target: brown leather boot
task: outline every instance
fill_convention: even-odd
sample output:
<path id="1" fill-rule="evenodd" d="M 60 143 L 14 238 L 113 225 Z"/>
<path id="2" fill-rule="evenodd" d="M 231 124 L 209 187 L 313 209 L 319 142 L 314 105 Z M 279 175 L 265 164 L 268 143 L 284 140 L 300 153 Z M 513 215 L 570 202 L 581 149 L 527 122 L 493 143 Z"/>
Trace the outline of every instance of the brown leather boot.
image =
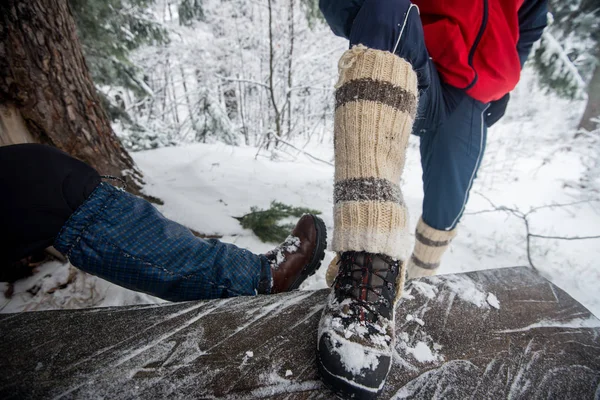
<path id="1" fill-rule="evenodd" d="M 306 214 L 299 221 L 289 237 L 278 247 L 265 254 L 271 264 L 272 284 L 271 293 L 279 293 L 297 289 L 306 278 L 314 274 L 321 264 L 326 246 L 326 228 L 323 221 L 314 215 Z"/>

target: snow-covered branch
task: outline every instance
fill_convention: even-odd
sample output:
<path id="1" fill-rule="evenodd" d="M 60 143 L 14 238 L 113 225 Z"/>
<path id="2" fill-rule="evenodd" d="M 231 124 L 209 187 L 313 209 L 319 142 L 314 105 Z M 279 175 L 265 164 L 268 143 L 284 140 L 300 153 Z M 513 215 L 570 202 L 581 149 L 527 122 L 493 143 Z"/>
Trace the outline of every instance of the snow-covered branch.
<path id="1" fill-rule="evenodd" d="M 525 229 L 526 243 L 526 254 L 530 267 L 537 270 L 538 269 L 534 263 L 532 255 L 532 238 L 554 240 L 563 240 L 568 241 L 587 240 L 600 239 L 600 235 L 578 236 L 546 235 L 531 232 L 531 222 L 529 217 L 534 213 L 544 209 L 553 209 L 569 207 L 581 204 L 587 204 L 596 202 L 600 202 L 600 200 L 587 200 L 558 204 L 552 204 L 534 207 L 525 213 L 517 208 L 497 205 L 486 196 L 479 192 L 475 192 L 489 203 L 492 208 L 490 209 L 473 212 L 465 213 L 465 215 L 473 215 L 497 212 L 505 212 L 521 220 Z"/>

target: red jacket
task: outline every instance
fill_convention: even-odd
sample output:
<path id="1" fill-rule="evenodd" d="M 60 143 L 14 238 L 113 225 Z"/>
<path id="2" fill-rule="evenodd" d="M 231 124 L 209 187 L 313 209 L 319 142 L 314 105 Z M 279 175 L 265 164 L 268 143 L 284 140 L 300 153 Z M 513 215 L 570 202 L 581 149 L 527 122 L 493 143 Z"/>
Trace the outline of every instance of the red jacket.
<path id="1" fill-rule="evenodd" d="M 514 88 L 519 80 L 521 68 L 521 58 L 517 47 L 520 37 L 520 30 L 535 26 L 534 21 L 540 19 L 540 10 L 536 10 L 536 15 L 529 15 L 529 23 L 523 28 L 524 13 L 521 9 L 525 0 L 413 0 L 419 8 L 424 30 L 426 45 L 430 55 L 444 81 L 453 86 L 466 89 L 470 96 L 484 103 L 500 99 Z M 531 46 L 538 36 L 530 43 L 527 54 Z M 542 15 L 545 21 L 545 6 Z M 538 29 L 540 35 L 543 26 Z"/>
<path id="2" fill-rule="evenodd" d="M 520 77 L 520 71 L 535 41 L 539 39 L 546 24 L 547 0 L 412 0 L 419 8 L 425 36 L 426 47 L 444 81 L 453 86 L 467 90 L 470 96 L 485 103 L 500 99 L 514 88 Z M 354 20 L 366 0 L 319 0 L 319 5 L 324 16 L 334 33 L 349 39 Z M 388 0 L 371 0 L 384 2 L 392 7 L 408 3 Z M 377 14 L 371 17 L 377 19 Z"/>

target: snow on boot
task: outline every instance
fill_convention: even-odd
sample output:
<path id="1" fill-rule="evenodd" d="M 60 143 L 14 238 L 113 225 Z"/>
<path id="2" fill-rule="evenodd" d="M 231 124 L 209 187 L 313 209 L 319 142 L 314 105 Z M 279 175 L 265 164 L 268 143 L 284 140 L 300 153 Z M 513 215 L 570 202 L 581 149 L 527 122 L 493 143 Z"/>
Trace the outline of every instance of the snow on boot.
<path id="1" fill-rule="evenodd" d="M 400 263 L 384 255 L 361 252 L 346 252 L 341 255 L 338 274 L 319 325 L 317 352 L 318 366 L 323 382 L 337 394 L 345 398 L 370 399 L 376 398 L 383 387 L 392 364 L 392 353 L 394 346 L 394 304 L 397 291 L 403 290 L 396 286 L 403 271 Z"/>
<path id="2" fill-rule="evenodd" d="M 279 293 L 297 289 L 306 278 L 314 274 L 320 265 L 325 253 L 327 233 L 324 222 L 316 216 L 307 213 L 300 219 L 289 237 L 278 247 L 265 254 L 270 263 L 273 281 L 270 293 Z"/>

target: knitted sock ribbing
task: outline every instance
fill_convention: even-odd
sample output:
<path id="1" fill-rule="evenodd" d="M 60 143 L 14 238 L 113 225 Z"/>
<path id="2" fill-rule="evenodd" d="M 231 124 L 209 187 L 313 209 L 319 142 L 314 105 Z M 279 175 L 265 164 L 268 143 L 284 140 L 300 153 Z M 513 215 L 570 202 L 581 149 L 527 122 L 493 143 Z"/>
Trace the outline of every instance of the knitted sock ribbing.
<path id="1" fill-rule="evenodd" d="M 370 49 L 360 45 L 345 52 L 339 62 L 340 78 L 336 86 L 335 141 L 334 228 L 332 248 L 337 252 L 352 251 L 361 251 L 384 254 L 396 259 L 405 259 L 407 247 L 407 214 L 399 184 L 405 161 L 406 148 L 416 112 L 417 100 L 417 77 L 410 64 L 404 60 L 388 52 Z"/>
<path id="2" fill-rule="evenodd" d="M 457 233 L 457 228 L 450 231 L 443 231 L 435 229 L 426 224 L 421 217 L 418 223 L 415 234 L 415 246 L 407 267 L 407 278 L 410 279 L 425 276 L 435 275 L 439 267 L 443 255 L 447 249 L 450 243 Z"/>

